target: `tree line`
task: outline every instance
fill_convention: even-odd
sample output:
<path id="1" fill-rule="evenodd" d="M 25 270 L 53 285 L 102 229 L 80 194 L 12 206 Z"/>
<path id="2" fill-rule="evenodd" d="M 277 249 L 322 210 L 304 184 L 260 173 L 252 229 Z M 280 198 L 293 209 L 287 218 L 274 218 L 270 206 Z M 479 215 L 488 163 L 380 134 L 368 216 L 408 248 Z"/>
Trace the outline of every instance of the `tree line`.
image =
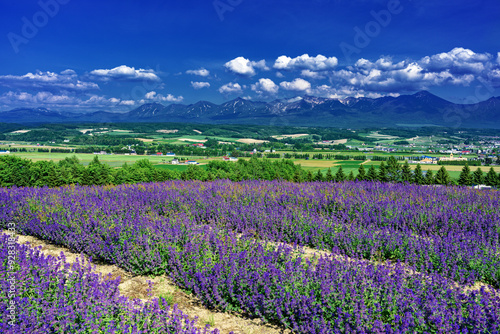
<path id="1" fill-rule="evenodd" d="M 277 160 L 254 158 L 246 160 L 241 159 L 236 162 L 210 161 L 206 166 L 189 165 L 186 170 L 180 171 L 155 167 L 148 159 L 142 159 L 130 165 L 126 163 L 120 168 L 113 168 L 107 164 L 100 161 L 97 156 L 85 167 L 76 156 L 66 158 L 58 162 L 50 161 L 34 161 L 13 156 L 1 156 L 0 161 L 0 186 L 4 187 L 19 186 L 41 187 L 45 186 L 54 187 L 71 184 L 90 185 L 105 185 L 146 182 L 161 182 L 169 180 L 194 180 L 209 181 L 219 179 L 228 179 L 233 181 L 252 180 L 285 180 L 295 182 L 308 182 L 317 181 L 340 182 L 348 180 L 410 183 L 424 185 L 460 185 L 469 186 L 479 184 L 484 184 L 494 187 L 500 187 L 500 176 L 491 167 L 488 173 L 483 173 L 479 167 L 473 174 L 468 165 L 464 166 L 458 181 L 452 180 L 444 166 L 439 169 L 435 175 L 431 170 L 424 172 L 419 164 L 413 171 L 407 161 L 402 165 L 394 158 L 380 164 L 378 170 L 373 164 L 367 169 L 361 164 L 356 173 L 345 173 L 341 165 L 335 171 L 330 168 L 323 174 L 320 169 L 315 173 L 305 169 L 289 160 L 283 159 Z"/>
<path id="2" fill-rule="evenodd" d="M 400 165 L 395 158 L 390 157 L 386 163 L 382 161 L 378 170 L 372 164 L 368 170 L 361 164 L 355 177 L 352 172 L 346 176 L 343 171 L 341 165 L 334 175 L 330 168 L 324 177 L 320 171 L 312 178 L 316 181 L 341 181 L 348 180 L 371 181 L 389 182 L 410 183 L 422 185 L 463 185 L 468 186 L 484 184 L 493 187 L 500 187 L 500 172 L 498 175 L 491 166 L 486 176 L 479 167 L 473 174 L 467 164 L 464 168 L 468 170 L 462 173 L 458 181 L 452 180 L 448 172 L 444 166 L 439 169 L 435 175 L 432 170 L 423 171 L 419 163 L 413 171 L 407 161 Z"/>
<path id="3" fill-rule="evenodd" d="M 471 172 L 468 164 L 466 164 L 462 169 L 461 173 L 458 180 L 458 184 L 461 185 L 467 186 L 484 184 L 490 186 L 496 187 L 500 187 L 500 172 L 498 176 L 491 167 L 488 173 L 484 174 L 481 168 L 477 168 L 474 172 Z"/>

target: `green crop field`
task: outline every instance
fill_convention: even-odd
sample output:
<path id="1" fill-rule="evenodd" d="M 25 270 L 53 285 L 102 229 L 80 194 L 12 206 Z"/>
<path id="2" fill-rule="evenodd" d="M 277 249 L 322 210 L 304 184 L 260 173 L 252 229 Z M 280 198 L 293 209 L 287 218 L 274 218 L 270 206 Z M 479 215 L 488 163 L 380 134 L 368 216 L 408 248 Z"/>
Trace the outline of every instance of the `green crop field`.
<path id="1" fill-rule="evenodd" d="M 75 154 L 73 153 L 54 153 L 32 152 L 22 152 L 20 153 L 11 153 L 11 154 L 22 158 L 26 158 L 35 161 L 47 161 L 51 160 L 56 162 L 64 159 L 68 157 L 76 156 L 85 166 L 89 163 L 97 156 L 100 161 L 108 164 L 113 167 L 119 167 L 125 163 L 130 164 L 142 159 L 148 159 L 154 164 L 160 164 L 171 161 L 174 157 L 158 156 L 130 155 L 117 154 L 115 155 L 99 155 L 80 153 Z M 196 160 L 200 162 L 208 161 L 205 157 L 193 156 L 191 157 L 184 157 L 190 160 Z M 180 156 L 175 158 L 182 158 Z"/>
<path id="2" fill-rule="evenodd" d="M 164 169 L 173 170 L 177 171 L 182 172 L 188 169 L 189 165 L 173 165 L 165 164 L 161 164 L 159 165 L 153 165 L 157 168 Z M 206 169 L 207 166 L 205 165 L 196 165 L 204 169 Z"/>

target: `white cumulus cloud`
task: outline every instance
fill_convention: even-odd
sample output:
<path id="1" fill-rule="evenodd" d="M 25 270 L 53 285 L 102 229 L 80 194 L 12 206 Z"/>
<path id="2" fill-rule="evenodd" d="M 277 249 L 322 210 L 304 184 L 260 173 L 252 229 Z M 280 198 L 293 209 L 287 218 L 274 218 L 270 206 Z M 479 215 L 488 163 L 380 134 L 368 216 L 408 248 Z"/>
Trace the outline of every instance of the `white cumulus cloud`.
<path id="1" fill-rule="evenodd" d="M 296 91 L 305 91 L 310 90 L 311 86 L 309 82 L 305 80 L 300 78 L 297 78 L 290 82 L 285 81 L 280 83 L 280 85 L 283 89 L 287 90 Z"/>
<path id="2" fill-rule="evenodd" d="M 206 88 L 210 87 L 210 83 L 208 82 L 195 82 L 191 81 L 191 86 L 195 89 L 199 89 Z"/>
<path id="3" fill-rule="evenodd" d="M 117 80 L 118 81 L 161 81 L 157 74 L 153 70 L 143 69 L 136 69 L 133 67 L 129 67 L 125 65 L 121 65 L 112 69 L 97 69 L 90 72 L 90 76 L 95 79 L 105 81 Z"/>
<path id="4" fill-rule="evenodd" d="M 154 91 L 152 91 L 145 94 L 145 99 L 147 100 L 159 102 L 182 102 L 184 97 L 180 96 L 176 97 L 171 94 L 169 94 L 165 96 Z"/>
<path id="5" fill-rule="evenodd" d="M 397 63 L 393 63 L 392 59 L 389 57 L 382 57 L 375 61 L 374 63 L 364 58 L 360 58 L 354 65 L 357 69 L 362 70 L 369 71 L 373 69 L 386 70 L 401 69 L 406 66 L 406 62 L 402 61 Z"/>
<path id="6" fill-rule="evenodd" d="M 16 92 L 10 91 L 0 95 L 0 103 L 10 108 L 29 107 L 45 107 L 52 110 L 60 110 L 67 111 L 68 108 L 75 109 L 84 109 L 82 110 L 95 109 L 109 107 L 120 105 L 120 99 L 114 98 L 107 98 L 103 96 L 95 95 L 76 96 L 62 93 L 54 93 L 46 91 L 41 91 L 33 94 L 28 92 Z"/>
<path id="7" fill-rule="evenodd" d="M 338 59 L 335 57 L 326 57 L 322 55 L 317 55 L 316 57 L 312 57 L 305 53 L 304 55 L 293 58 L 284 55 L 277 58 L 274 64 L 274 68 L 280 70 L 308 69 L 312 71 L 316 71 L 332 69 L 338 65 Z"/>
<path id="8" fill-rule="evenodd" d="M 438 54 L 422 58 L 420 62 L 422 66 L 426 68 L 427 70 L 436 72 L 439 71 L 448 70 L 452 73 L 457 74 L 463 74 L 467 73 L 478 74 L 484 70 L 492 58 L 491 54 L 485 53 L 476 53 L 469 49 L 458 47 L 448 52 Z"/>
<path id="9" fill-rule="evenodd" d="M 133 100 L 123 100 L 119 102 L 119 105 L 130 106 L 132 106 L 136 104 L 137 103 Z"/>
<path id="10" fill-rule="evenodd" d="M 324 75 L 318 72 L 312 71 L 307 69 L 301 71 L 301 76 L 306 77 L 312 79 L 324 79 L 325 77 Z"/>
<path id="11" fill-rule="evenodd" d="M 265 70 L 269 69 L 266 64 L 265 60 L 255 61 L 251 61 L 243 57 L 238 57 L 230 61 L 226 62 L 224 66 L 230 71 L 237 74 L 245 76 L 252 76 L 256 74 L 255 69 Z"/>
<path id="12" fill-rule="evenodd" d="M 13 75 L 4 75 L 0 76 L 0 86 L 3 86 L 11 88 L 15 88 L 45 90 L 57 90 L 82 91 L 98 90 L 99 86 L 95 83 L 91 82 L 86 82 L 78 80 L 76 73 L 72 70 L 64 70 L 60 74 L 48 71 L 44 72 L 40 71 L 19 76 Z"/>
<path id="13" fill-rule="evenodd" d="M 242 92 L 242 88 L 240 84 L 231 82 L 222 86 L 219 88 L 219 92 L 222 94 L 227 94 L 240 93 Z"/>
<path id="14" fill-rule="evenodd" d="M 204 68 L 200 68 L 202 69 L 194 70 L 187 70 L 186 73 L 189 74 L 205 77 L 206 77 L 210 75 L 210 72 Z"/>
<path id="15" fill-rule="evenodd" d="M 394 63 L 390 57 L 382 57 L 374 62 L 362 58 L 357 61 L 354 66 L 329 73 L 331 82 L 342 86 L 349 85 L 354 89 L 377 93 L 381 92 L 390 93 L 397 93 L 428 89 L 433 86 L 452 85 L 469 86 L 475 79 L 482 78 L 492 81 L 491 74 L 494 70 L 494 66 L 491 55 L 474 53 L 473 51 L 461 48 L 455 48 L 449 52 L 424 57 L 418 60 L 409 59 Z"/>
<path id="16" fill-rule="evenodd" d="M 385 96 L 397 97 L 401 95 L 398 93 L 387 93 L 371 92 L 360 89 L 350 86 L 332 87 L 328 85 L 323 85 L 316 87 L 312 90 L 312 94 L 316 96 L 342 100 L 348 98 L 360 98 L 364 97 L 369 98 L 379 98 Z"/>
<path id="17" fill-rule="evenodd" d="M 254 84 L 251 85 L 251 89 L 257 93 L 260 94 L 275 94 L 279 91 L 279 86 L 274 83 L 271 79 L 265 78 L 260 78 L 259 81 Z"/>

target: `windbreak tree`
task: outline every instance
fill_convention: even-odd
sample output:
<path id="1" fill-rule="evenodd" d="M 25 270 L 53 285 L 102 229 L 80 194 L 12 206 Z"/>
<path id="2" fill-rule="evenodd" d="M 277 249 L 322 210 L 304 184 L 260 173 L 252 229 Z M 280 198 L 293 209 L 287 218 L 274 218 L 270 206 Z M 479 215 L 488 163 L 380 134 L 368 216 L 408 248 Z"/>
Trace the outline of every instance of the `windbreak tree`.
<path id="1" fill-rule="evenodd" d="M 314 180 L 317 181 L 324 181 L 323 175 L 321 171 L 321 170 L 318 169 L 318 170 L 315 176 Z"/>
<path id="2" fill-rule="evenodd" d="M 400 182 L 401 180 L 401 167 L 398 162 L 394 157 L 395 156 L 390 156 L 387 162 L 386 173 L 386 174 L 388 181 L 393 182 Z"/>
<path id="3" fill-rule="evenodd" d="M 335 180 L 336 182 L 340 182 L 345 181 L 346 178 L 341 165 L 340 167 L 339 165 L 339 169 L 338 169 L 336 174 L 335 175 Z"/>
<path id="4" fill-rule="evenodd" d="M 4 187 L 14 186 L 15 185 L 21 187 L 26 186 L 30 186 L 31 176 L 31 172 L 30 168 L 32 164 L 31 160 L 21 158 L 14 156 L 2 156 L 0 159 L 0 185 Z"/>
<path id="5" fill-rule="evenodd" d="M 434 184 L 435 181 L 432 170 L 427 170 L 424 181 L 426 185 L 430 185 Z"/>
<path id="6" fill-rule="evenodd" d="M 112 184 L 114 179 L 112 172 L 112 168 L 108 165 L 100 162 L 96 155 L 93 160 L 85 169 L 82 176 L 82 185 L 105 185 Z"/>
<path id="7" fill-rule="evenodd" d="M 388 172 L 386 165 L 385 165 L 384 161 L 382 161 L 379 168 L 378 176 L 378 180 L 381 182 L 387 182 L 389 181 Z"/>
<path id="8" fill-rule="evenodd" d="M 362 163 L 358 169 L 358 174 L 356 178 L 358 181 L 362 181 L 366 179 L 366 172 L 364 167 Z"/>
<path id="9" fill-rule="evenodd" d="M 376 181 L 378 179 L 378 175 L 374 165 L 371 165 L 367 174 L 366 179 L 366 180 L 371 181 Z"/>
<path id="10" fill-rule="evenodd" d="M 490 169 L 485 178 L 485 184 L 489 186 L 495 187 L 499 186 L 500 182 L 500 178 L 496 173 L 493 168 L 494 167 L 490 167 Z"/>
<path id="11" fill-rule="evenodd" d="M 482 171 L 481 168 L 478 168 L 473 172 L 472 177 L 472 183 L 476 185 L 479 185 L 484 184 L 484 176 Z"/>
<path id="12" fill-rule="evenodd" d="M 435 184 L 444 185 L 449 185 L 451 182 L 450 176 L 444 166 L 442 166 L 438 171 L 435 178 Z"/>
<path id="13" fill-rule="evenodd" d="M 335 180 L 331 170 L 331 168 L 328 168 L 325 179 L 327 182 L 331 182 Z"/>
<path id="14" fill-rule="evenodd" d="M 417 164 L 417 165 L 413 173 L 413 175 L 412 182 L 416 184 L 421 185 L 425 183 L 425 181 L 422 170 L 420 164 Z"/>
<path id="15" fill-rule="evenodd" d="M 412 173 L 411 168 L 407 160 L 406 160 L 404 164 L 401 169 L 401 180 L 402 182 L 411 183 L 412 181 Z"/>
<path id="16" fill-rule="evenodd" d="M 461 173 L 459 177 L 458 183 L 459 185 L 468 186 L 472 185 L 472 177 L 470 169 L 467 163 L 466 163 L 462 169 Z"/>

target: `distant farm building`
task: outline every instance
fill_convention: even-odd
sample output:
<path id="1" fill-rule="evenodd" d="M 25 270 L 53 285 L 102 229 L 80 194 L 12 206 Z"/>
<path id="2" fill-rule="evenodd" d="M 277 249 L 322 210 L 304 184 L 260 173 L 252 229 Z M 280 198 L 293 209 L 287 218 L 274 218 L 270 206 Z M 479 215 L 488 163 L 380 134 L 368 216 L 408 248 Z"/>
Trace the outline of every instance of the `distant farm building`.
<path id="1" fill-rule="evenodd" d="M 423 156 L 419 162 L 418 160 L 418 163 L 427 164 L 437 164 L 437 158 L 427 156 Z"/>
<path id="2" fill-rule="evenodd" d="M 453 156 L 453 152 L 452 154 L 451 152 L 450 157 L 443 157 L 438 160 L 441 161 L 467 161 L 467 158 L 459 157 L 458 158 Z"/>

